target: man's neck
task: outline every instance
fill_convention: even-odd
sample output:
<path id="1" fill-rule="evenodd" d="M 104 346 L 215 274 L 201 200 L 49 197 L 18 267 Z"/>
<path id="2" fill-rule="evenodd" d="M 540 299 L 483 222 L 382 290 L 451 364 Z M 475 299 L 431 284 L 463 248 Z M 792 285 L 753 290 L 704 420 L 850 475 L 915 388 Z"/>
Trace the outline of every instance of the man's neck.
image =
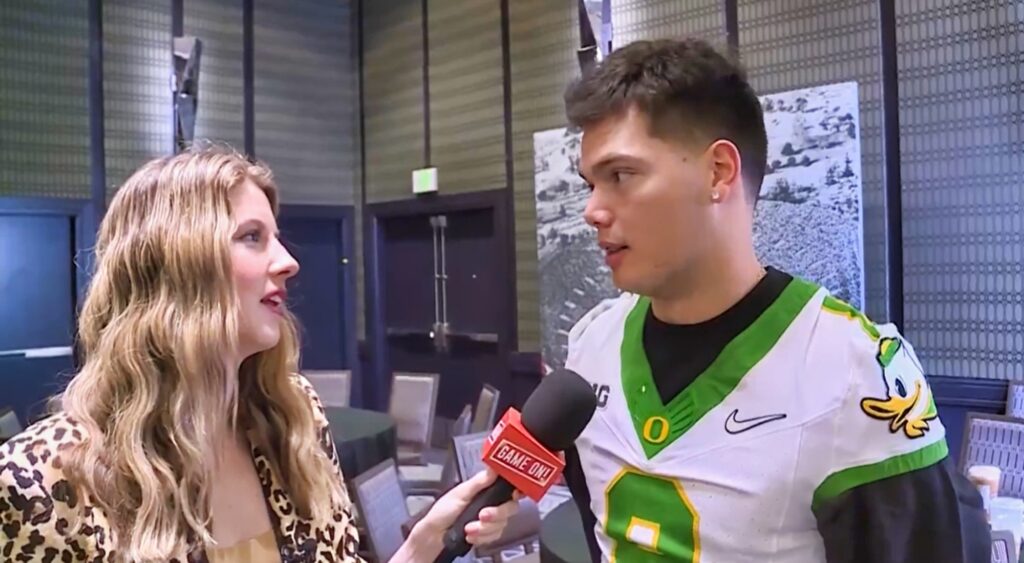
<path id="1" fill-rule="evenodd" d="M 651 305 L 655 317 L 664 322 L 672 324 L 694 324 L 706 321 L 716 317 L 728 310 L 750 292 L 765 275 L 765 271 L 752 252 L 749 256 L 733 260 L 720 261 L 696 269 L 699 273 L 685 283 L 675 285 L 676 290 L 659 296 L 651 296 Z"/>

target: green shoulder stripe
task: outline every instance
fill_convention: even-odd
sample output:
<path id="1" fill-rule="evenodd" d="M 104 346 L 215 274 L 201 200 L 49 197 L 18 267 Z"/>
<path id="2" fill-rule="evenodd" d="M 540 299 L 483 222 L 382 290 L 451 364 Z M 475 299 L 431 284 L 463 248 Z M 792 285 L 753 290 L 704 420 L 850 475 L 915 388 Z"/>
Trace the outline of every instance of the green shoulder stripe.
<path id="1" fill-rule="evenodd" d="M 918 450 L 886 459 L 879 462 L 853 467 L 839 471 L 830 475 L 818 486 L 813 495 L 812 508 L 817 509 L 822 502 L 836 497 L 849 490 L 862 485 L 906 473 L 933 465 L 948 456 L 948 447 L 945 439 L 941 439 Z"/>

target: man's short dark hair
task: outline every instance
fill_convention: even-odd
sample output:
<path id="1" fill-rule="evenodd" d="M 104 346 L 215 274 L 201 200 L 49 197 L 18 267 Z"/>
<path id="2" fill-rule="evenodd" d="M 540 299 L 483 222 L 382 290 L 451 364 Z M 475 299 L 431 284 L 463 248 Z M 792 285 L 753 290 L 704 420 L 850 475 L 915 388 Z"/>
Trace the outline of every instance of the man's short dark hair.
<path id="1" fill-rule="evenodd" d="M 756 202 L 766 165 L 767 142 L 761 104 L 747 81 L 745 71 L 734 57 L 722 54 L 704 40 L 689 38 L 680 40 L 637 41 L 615 51 L 586 75 L 570 86 L 564 95 L 569 123 L 582 128 L 635 106 L 648 116 L 652 125 L 652 133 L 660 138 L 688 141 L 712 142 L 719 139 L 729 140 L 736 145 L 741 155 L 743 175 L 751 202 Z"/>

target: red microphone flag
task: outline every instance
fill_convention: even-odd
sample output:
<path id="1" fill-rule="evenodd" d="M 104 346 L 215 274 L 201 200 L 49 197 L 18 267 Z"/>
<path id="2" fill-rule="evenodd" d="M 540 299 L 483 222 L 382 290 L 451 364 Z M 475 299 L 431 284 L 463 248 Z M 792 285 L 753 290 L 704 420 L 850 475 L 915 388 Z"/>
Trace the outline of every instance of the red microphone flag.
<path id="1" fill-rule="evenodd" d="M 559 477 L 564 468 L 564 461 L 556 454 L 548 450 L 531 436 L 522 424 L 520 414 L 515 408 L 510 408 L 491 432 L 484 444 L 483 451 L 483 462 L 528 497 L 538 502 Z"/>

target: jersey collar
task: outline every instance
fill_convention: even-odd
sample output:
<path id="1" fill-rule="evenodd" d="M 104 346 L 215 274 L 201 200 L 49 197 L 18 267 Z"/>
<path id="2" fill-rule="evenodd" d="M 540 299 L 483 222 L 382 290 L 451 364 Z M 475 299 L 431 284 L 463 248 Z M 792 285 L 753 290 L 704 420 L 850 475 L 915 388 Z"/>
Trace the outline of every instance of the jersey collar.
<path id="1" fill-rule="evenodd" d="M 637 436 L 648 459 L 652 458 L 694 426 L 701 418 L 724 400 L 736 387 L 742 379 L 772 348 L 818 290 L 820 286 L 794 278 L 772 304 L 749 326 L 729 342 L 712 364 L 667 404 L 662 404 L 643 345 L 643 326 L 651 303 L 647 297 L 640 297 L 626 318 L 621 348 L 621 378 L 624 395 Z"/>

